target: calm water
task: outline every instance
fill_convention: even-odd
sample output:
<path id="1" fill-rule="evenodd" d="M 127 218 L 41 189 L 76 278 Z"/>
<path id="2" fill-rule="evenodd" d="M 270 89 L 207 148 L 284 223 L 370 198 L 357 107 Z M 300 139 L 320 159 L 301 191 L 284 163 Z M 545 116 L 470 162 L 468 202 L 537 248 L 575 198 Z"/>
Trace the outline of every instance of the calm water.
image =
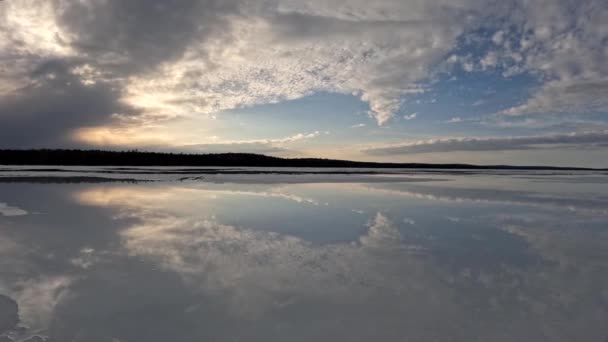
<path id="1" fill-rule="evenodd" d="M 86 182 L 57 184 L 55 178 L 0 182 L 0 334 L 0 341 L 175 341 L 604 341 L 608 340 L 608 177 L 600 174 L 437 174 L 376 176 L 342 175 L 308 177 L 283 175 L 215 176 L 200 180 L 124 183 Z M 13 320 L 18 307 L 19 323 Z"/>

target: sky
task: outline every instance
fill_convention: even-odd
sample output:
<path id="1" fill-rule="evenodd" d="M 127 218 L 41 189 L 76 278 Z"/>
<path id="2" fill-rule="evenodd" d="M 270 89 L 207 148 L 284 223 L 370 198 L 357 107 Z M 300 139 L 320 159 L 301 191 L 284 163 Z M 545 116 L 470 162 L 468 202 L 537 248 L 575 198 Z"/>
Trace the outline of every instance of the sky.
<path id="1" fill-rule="evenodd" d="M 118 150 L 131 149 L 193 153 L 248 152 L 287 157 L 314 157 L 397 162 L 503 164 L 608 167 L 608 2 L 602 0 L 111 0 L 0 0 L 0 148 L 88 148 Z"/>

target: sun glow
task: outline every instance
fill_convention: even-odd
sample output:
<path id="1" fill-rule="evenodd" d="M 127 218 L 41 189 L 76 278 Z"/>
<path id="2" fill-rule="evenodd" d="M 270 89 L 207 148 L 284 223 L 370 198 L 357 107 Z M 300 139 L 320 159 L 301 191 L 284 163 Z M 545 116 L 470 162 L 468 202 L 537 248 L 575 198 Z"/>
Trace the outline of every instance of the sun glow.
<path id="1" fill-rule="evenodd" d="M 78 142 L 99 146 L 130 146 L 153 145 L 170 145 L 172 140 L 168 135 L 157 133 L 148 133 L 140 132 L 140 129 L 124 128 L 92 127 L 77 129 L 73 134 L 73 139 Z"/>

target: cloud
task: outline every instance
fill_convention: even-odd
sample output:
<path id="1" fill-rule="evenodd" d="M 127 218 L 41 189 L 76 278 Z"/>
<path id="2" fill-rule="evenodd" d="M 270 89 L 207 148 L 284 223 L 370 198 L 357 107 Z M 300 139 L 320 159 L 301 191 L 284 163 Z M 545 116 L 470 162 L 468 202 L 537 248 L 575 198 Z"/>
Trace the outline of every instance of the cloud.
<path id="1" fill-rule="evenodd" d="M 459 117 L 454 117 L 446 121 L 446 123 L 459 123 L 463 122 L 463 119 Z"/>
<path id="2" fill-rule="evenodd" d="M 498 61 L 498 57 L 496 52 L 492 51 L 491 50 L 480 62 L 483 70 L 485 70 L 489 68 L 495 67 Z"/>
<path id="3" fill-rule="evenodd" d="M 504 31 L 500 30 L 499 29 L 492 37 L 492 41 L 497 45 L 501 45 L 504 41 L 504 35 L 505 37 Z"/>
<path id="4" fill-rule="evenodd" d="M 373 6 L 352 1 L 352 11 L 337 3 L 326 4 L 316 1 L 301 3 L 287 1 L 278 3 L 266 2 L 260 4 L 244 1 L 176 0 L 169 5 L 164 1 L 74 1 L 55 0 L 50 2 L 28 0 L 2 5 L 1 14 L 10 20 L 1 30 L 3 37 L 20 43 L 25 48 L 15 49 L 16 44 L 7 44 L 8 55 L 3 60 L 10 59 L 12 65 L 32 63 L 32 52 L 39 58 L 82 58 L 95 71 L 97 80 L 112 81 L 125 90 L 130 104 L 145 105 L 150 112 L 165 109 L 177 114 L 188 113 L 208 114 L 227 109 L 298 98 L 316 91 L 355 93 L 370 104 L 370 113 L 381 125 L 392 117 L 408 94 L 426 91 L 419 83 L 429 77 L 429 71 L 452 46 L 465 24 L 451 19 L 438 22 L 437 18 L 458 18 L 454 14 L 471 12 L 473 6 L 445 6 L 412 4 L 406 8 L 401 3 L 389 1 Z M 28 24 L 34 17 L 43 23 L 39 29 Z M 144 98 L 157 98 L 148 105 Z M 39 41 L 43 42 L 43 48 L 35 48 Z M 259 46 L 272 46 L 272 49 L 259 49 Z"/>
<path id="5" fill-rule="evenodd" d="M 366 126 L 367 125 L 362 123 L 360 124 L 356 124 L 350 127 L 353 128 L 361 128 Z"/>
<path id="6" fill-rule="evenodd" d="M 413 114 L 406 115 L 403 117 L 404 119 L 410 121 L 408 120 L 412 120 L 416 118 L 418 114 L 419 113 L 411 113 Z"/>
<path id="7" fill-rule="evenodd" d="M 119 1 L 20 0 L 0 2 L 0 128 L 0 143 L 4 146 L 28 147 L 72 143 L 74 129 L 99 125 L 110 128 L 151 124 L 166 118 L 216 115 L 222 111 L 301 98 L 318 91 L 354 95 L 369 104 L 369 114 L 380 125 L 388 123 L 415 95 L 431 90 L 439 73 L 448 72 L 458 65 L 466 71 L 501 72 L 506 76 L 525 74 L 535 77 L 540 83 L 538 93 L 503 113 L 513 115 L 535 112 L 605 111 L 608 106 L 604 96 L 608 74 L 606 40 L 608 36 L 608 7 L 603 0 L 582 0 L 573 5 L 567 0 L 533 1 L 514 0 L 506 2 L 475 0 L 444 1 L 384 0 L 372 3 L 359 0 L 257 1 L 235 0 L 145 0 Z M 41 79 L 35 71 L 50 61 L 59 61 L 65 66 L 58 79 L 67 80 L 70 84 Z M 26 137 L 14 133 L 21 131 L 33 132 Z M 141 120 L 123 120 L 126 115 Z M 42 131 L 40 121 L 50 127 Z"/>
<path id="8" fill-rule="evenodd" d="M 73 65 L 64 61 L 50 60 L 41 64 L 29 74 L 30 81 L 27 85 L 0 97 L 0 145 L 5 148 L 24 148 L 45 147 L 50 145 L 59 146 L 65 146 L 73 143 L 70 139 L 70 135 L 75 130 L 83 126 L 108 124 L 117 121 L 117 115 L 126 117 L 137 114 L 138 110 L 120 101 L 121 93 L 110 84 L 102 81 L 91 84 L 86 83 L 80 76 L 74 73 Z"/>
<path id="9" fill-rule="evenodd" d="M 537 76 L 541 84 L 537 92 L 523 103 L 503 112 L 508 115 L 517 115 L 533 113 L 542 114 L 559 112 L 582 113 L 608 110 L 608 101 L 602 94 L 606 94 L 608 74 L 608 66 L 603 62 L 608 56 L 608 49 L 604 43 L 608 37 L 608 30 L 605 23 L 608 18 L 608 7 L 603 0 L 584 0 L 571 7 L 567 1 L 537 1 L 524 3 L 512 10 L 510 16 L 510 22 L 516 25 L 505 31 L 503 48 L 499 53 L 498 63 L 505 69 L 507 74 L 529 73 Z"/>
<path id="10" fill-rule="evenodd" d="M 188 153 L 228 153 L 236 151 L 243 153 L 268 154 L 272 155 L 279 153 L 287 152 L 287 149 L 267 143 L 257 143 L 228 143 L 206 144 L 202 144 L 179 146 L 173 146 L 168 150 L 173 151 L 178 151 Z M 158 150 L 163 150 L 162 146 L 156 147 L 152 146 L 147 149 Z"/>
<path id="11" fill-rule="evenodd" d="M 389 120 L 400 107 L 404 96 L 424 92 L 425 88 L 417 83 L 428 77 L 426 68 L 437 61 L 448 47 L 441 44 L 444 28 L 435 28 L 428 25 L 413 26 L 408 22 L 390 22 L 321 17 L 309 14 L 284 14 L 280 13 L 260 18 L 248 17 L 236 19 L 232 22 L 235 44 L 224 46 L 217 42 L 218 46 L 208 50 L 207 59 L 217 67 L 200 75 L 196 71 L 205 69 L 199 60 L 199 47 L 194 46 L 187 52 L 182 60 L 168 66 L 154 75 L 135 79 L 130 86 L 134 98 L 147 94 L 156 94 L 169 88 L 181 103 L 175 110 L 199 112 L 205 114 L 233 108 L 300 98 L 316 91 L 325 91 L 349 94 L 354 93 L 370 104 L 370 115 L 381 124 Z M 438 44 L 433 45 L 421 32 L 438 37 Z M 409 54 L 407 46 L 420 45 L 416 54 Z M 272 46 L 272 49 L 259 49 L 258 46 Z M 362 38 L 368 43 L 362 45 Z"/>
<path id="12" fill-rule="evenodd" d="M 194 41 L 201 42 L 213 35 L 221 35 L 227 24 L 223 15 L 236 13 L 237 0 L 173 0 L 169 2 L 162 0 L 141 0 L 123 1 L 119 0 L 97 1 L 87 1 L 53 0 L 57 24 L 63 33 L 61 39 L 80 55 L 84 55 L 97 63 L 100 68 L 107 68 L 112 71 L 127 73 L 144 72 L 153 67 L 180 58 Z M 204 59 L 204 52 L 198 56 Z"/>
<path id="13" fill-rule="evenodd" d="M 591 146 L 606 146 L 608 143 L 608 131 L 601 131 L 597 132 L 588 132 L 554 135 L 525 137 L 489 138 L 463 138 L 441 139 L 424 140 L 393 146 L 373 148 L 363 152 L 372 155 L 392 155 L 445 152 L 462 151 L 492 151 L 515 150 L 523 150 L 543 148 L 543 145 L 577 145 L 578 147 Z"/>
<path id="14" fill-rule="evenodd" d="M 327 131 L 323 132 L 318 131 L 314 131 L 314 132 L 306 134 L 300 133 L 290 136 L 284 138 L 272 139 L 249 140 L 225 142 L 231 144 L 238 144 L 259 143 L 263 143 L 274 144 L 272 143 L 280 144 L 294 142 L 302 140 L 315 138 L 320 136 L 324 134 L 328 134 L 331 133 Z"/>
<path id="15" fill-rule="evenodd" d="M 327 131 L 323 132 L 319 131 L 315 131 L 310 133 L 300 133 L 285 137 L 279 138 L 258 139 L 246 140 L 218 140 L 214 137 L 216 141 L 208 143 L 183 145 L 167 143 L 155 145 L 153 144 L 145 145 L 144 149 L 159 151 L 176 151 L 190 153 L 224 153 L 238 151 L 244 153 L 269 154 L 276 154 L 292 152 L 285 146 L 294 143 L 314 139 L 321 136 L 331 134 Z"/>
<path id="16" fill-rule="evenodd" d="M 403 221 L 403 223 L 410 225 L 414 225 L 416 224 L 415 220 L 414 220 L 410 218 L 404 218 Z"/>
<path id="17" fill-rule="evenodd" d="M 501 112 L 501 114 L 511 116 L 519 116 L 527 114 L 564 113 L 578 113 L 587 114 L 593 112 L 603 112 L 608 111 L 608 102 L 605 95 L 608 94 L 608 78 L 607 80 L 587 81 L 556 81 L 545 84 L 542 88 L 523 104 L 508 109 Z"/>

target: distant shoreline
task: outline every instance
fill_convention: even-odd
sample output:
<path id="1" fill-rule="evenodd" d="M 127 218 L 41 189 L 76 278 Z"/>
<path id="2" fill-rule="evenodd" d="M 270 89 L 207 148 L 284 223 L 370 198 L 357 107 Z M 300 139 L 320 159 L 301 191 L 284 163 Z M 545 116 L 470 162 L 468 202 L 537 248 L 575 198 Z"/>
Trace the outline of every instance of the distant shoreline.
<path id="1" fill-rule="evenodd" d="M 57 166 L 155 166 L 194 167 L 263 167 L 286 168 L 358 168 L 381 169 L 429 169 L 452 170 L 459 169 L 482 170 L 550 170 L 573 171 L 608 171 L 608 169 L 571 167 L 537 166 L 457 164 L 398 163 L 367 162 L 313 158 L 281 158 L 257 154 L 239 153 L 195 154 L 166 153 L 154 152 L 126 151 L 78 150 L 56 149 L 14 150 L 5 149 L 0 151 L 0 165 L 25 165 L 38 166 L 42 165 Z"/>

